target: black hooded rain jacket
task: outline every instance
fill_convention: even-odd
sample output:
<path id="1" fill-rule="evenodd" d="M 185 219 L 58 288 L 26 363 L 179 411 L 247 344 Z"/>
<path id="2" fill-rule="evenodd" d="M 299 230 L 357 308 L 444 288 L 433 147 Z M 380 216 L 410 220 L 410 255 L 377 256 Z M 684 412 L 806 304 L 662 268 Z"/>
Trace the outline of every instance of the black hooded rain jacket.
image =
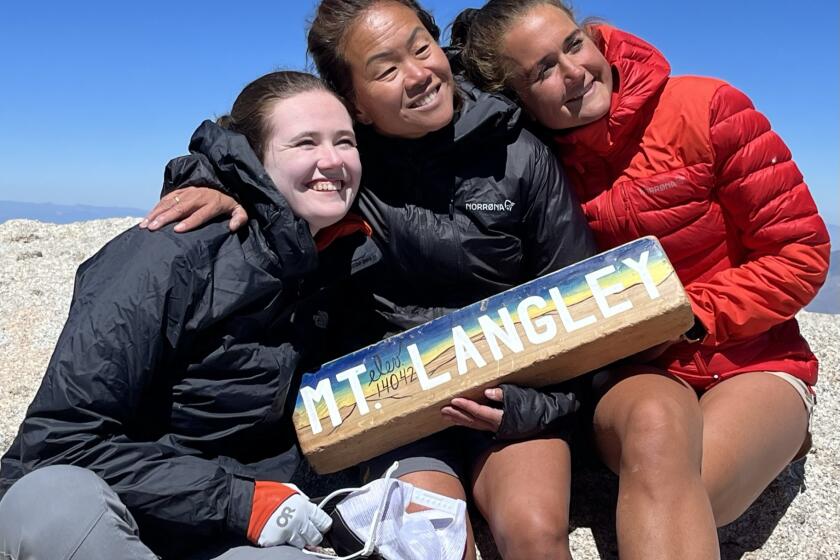
<path id="1" fill-rule="evenodd" d="M 18 478 L 39 467 L 55 464 L 77 465 L 94 471 L 114 489 L 139 523 L 141 539 L 158 554 L 169 557 L 223 539 L 246 535 L 255 480 L 289 481 L 299 461 L 289 414 L 303 359 L 317 365 L 326 356 L 323 345 L 329 329 L 329 312 L 345 278 L 376 259 L 376 246 L 360 232 L 337 240 L 319 255 L 307 224 L 294 216 L 243 137 L 205 122 L 193 136 L 189 149 L 248 204 L 251 218 L 246 229 L 233 235 L 221 220 L 189 233 L 175 234 L 170 227 L 155 234 L 135 227 L 114 239 L 79 268 L 70 312 L 43 381 L 13 443 L 0 464 L 0 497 Z M 189 160 L 172 166 L 168 180 L 192 171 Z"/>

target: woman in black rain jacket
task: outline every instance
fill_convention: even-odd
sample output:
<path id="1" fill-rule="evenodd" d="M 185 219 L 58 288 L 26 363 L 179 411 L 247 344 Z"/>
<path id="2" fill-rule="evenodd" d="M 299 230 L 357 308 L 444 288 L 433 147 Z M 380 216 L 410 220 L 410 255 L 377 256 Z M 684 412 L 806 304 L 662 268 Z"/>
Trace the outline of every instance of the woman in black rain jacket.
<path id="1" fill-rule="evenodd" d="M 92 471 L 114 491 L 139 526 L 139 537 L 155 554 L 172 557 L 217 543 L 266 544 L 253 516 L 272 501 L 259 498 L 260 487 L 289 492 L 276 483 L 289 481 L 299 462 L 290 416 L 301 369 L 319 364 L 329 344 L 330 312 L 334 299 L 343 297 L 340 284 L 379 254 L 367 236 L 357 231 L 340 236 L 319 253 L 308 222 L 294 214 L 244 137 L 207 121 L 195 132 L 189 148 L 226 184 L 234 185 L 250 211 L 250 221 L 238 233 L 231 233 L 226 223 L 216 221 L 197 231 L 177 235 L 169 227 L 156 234 L 134 227 L 113 240 L 79 268 L 70 313 L 43 380 L 13 443 L 0 464 L 0 498 L 24 475 L 52 465 L 71 465 Z M 332 98 L 353 133 L 347 113 L 315 77 L 307 75 L 302 84 Z M 12 520 L 0 506 L 0 551 L 4 550 Z M 52 507 L 49 501 L 38 505 L 46 515 Z"/>

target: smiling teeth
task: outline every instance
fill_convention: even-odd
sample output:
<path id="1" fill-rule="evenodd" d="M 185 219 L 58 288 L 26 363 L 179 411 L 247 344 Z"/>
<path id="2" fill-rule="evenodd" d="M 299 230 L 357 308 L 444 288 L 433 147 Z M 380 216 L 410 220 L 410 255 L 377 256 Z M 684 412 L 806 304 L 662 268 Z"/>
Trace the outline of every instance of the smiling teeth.
<path id="1" fill-rule="evenodd" d="M 318 181 L 309 185 L 309 189 L 317 191 L 322 192 L 338 191 L 341 190 L 343 182 L 339 181 Z"/>
<path id="2" fill-rule="evenodd" d="M 421 98 L 413 103 L 412 102 L 411 108 L 419 108 L 429 104 L 435 99 L 437 94 L 437 90 L 433 90 L 433 91 L 426 95 Z"/>

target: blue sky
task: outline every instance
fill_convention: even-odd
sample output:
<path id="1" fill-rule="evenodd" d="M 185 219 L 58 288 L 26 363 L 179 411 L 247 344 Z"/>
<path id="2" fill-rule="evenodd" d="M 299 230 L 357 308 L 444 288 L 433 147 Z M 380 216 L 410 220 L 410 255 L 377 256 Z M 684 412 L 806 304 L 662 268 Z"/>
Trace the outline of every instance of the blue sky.
<path id="1" fill-rule="evenodd" d="M 307 64 L 304 49 L 305 26 L 316 2 L 309 0 L 167 2 L 13 2 L 5 4 L 0 28 L 0 200 L 149 208 L 158 197 L 164 162 L 184 152 L 191 133 L 201 120 L 226 112 L 242 87 L 260 74 L 280 68 L 301 68 Z M 838 1 L 819 0 L 799 6 L 789 2 L 713 0 L 703 2 L 578 0 L 574 5 L 579 16 L 599 16 L 654 43 L 670 60 L 675 74 L 710 75 L 725 79 L 746 92 L 788 143 L 827 221 L 840 225 L 840 130 L 840 88 L 838 84 Z M 481 0 L 424 0 L 443 28 L 462 8 L 481 4 Z"/>

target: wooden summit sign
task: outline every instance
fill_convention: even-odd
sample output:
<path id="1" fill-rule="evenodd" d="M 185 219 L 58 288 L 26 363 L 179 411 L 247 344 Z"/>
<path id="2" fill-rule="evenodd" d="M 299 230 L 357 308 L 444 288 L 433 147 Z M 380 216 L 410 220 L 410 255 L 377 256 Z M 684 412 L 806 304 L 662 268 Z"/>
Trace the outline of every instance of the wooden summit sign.
<path id="1" fill-rule="evenodd" d="M 505 382 L 537 387 L 558 383 L 679 336 L 693 325 L 693 313 L 682 286 L 657 239 L 647 236 L 491 297 L 340 358 L 303 377 L 293 416 L 301 448 L 317 473 L 334 472 L 449 427 L 438 410 L 457 395 L 481 399 L 485 388 Z"/>

